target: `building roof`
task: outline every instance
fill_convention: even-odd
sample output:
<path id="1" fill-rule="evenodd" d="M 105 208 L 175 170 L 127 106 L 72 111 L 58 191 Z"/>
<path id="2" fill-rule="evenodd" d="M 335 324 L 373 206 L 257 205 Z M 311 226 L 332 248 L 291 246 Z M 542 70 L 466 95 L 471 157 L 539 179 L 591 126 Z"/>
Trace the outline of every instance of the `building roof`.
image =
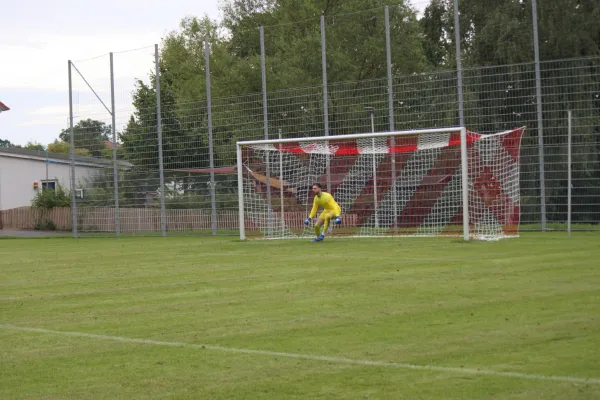
<path id="1" fill-rule="evenodd" d="M 0 112 L 6 111 L 10 110 L 10 108 L 0 101 Z"/>
<path id="2" fill-rule="evenodd" d="M 70 163 L 70 154 L 64 154 L 41 151 L 10 147 L 8 148 L 0 147 L 0 156 L 4 156 L 22 158 L 40 160 L 46 160 L 46 157 L 54 162 L 63 163 Z M 74 159 L 77 165 L 86 165 L 100 167 L 112 165 L 112 159 L 103 159 L 99 158 L 75 155 Z M 130 168 L 134 165 L 125 161 L 119 161 L 120 167 Z"/>
<path id="3" fill-rule="evenodd" d="M 111 141 L 104 141 L 104 145 L 110 149 L 113 149 L 113 142 Z M 118 147 L 119 149 L 120 145 L 118 142 L 116 145 L 117 149 Z"/>

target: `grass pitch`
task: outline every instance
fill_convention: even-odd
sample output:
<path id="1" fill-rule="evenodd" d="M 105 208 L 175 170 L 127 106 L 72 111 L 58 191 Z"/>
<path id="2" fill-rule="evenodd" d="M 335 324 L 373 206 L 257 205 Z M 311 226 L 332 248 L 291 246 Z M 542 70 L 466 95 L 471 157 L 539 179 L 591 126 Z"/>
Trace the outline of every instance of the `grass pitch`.
<path id="1" fill-rule="evenodd" d="M 600 399 L 600 234 L 578 233 L 568 240 L 565 233 L 524 234 L 521 238 L 487 243 L 440 239 L 336 239 L 313 245 L 305 241 L 242 241 L 226 238 L 169 238 L 0 240 L 0 398 L 5 399 L 526 399 Z"/>

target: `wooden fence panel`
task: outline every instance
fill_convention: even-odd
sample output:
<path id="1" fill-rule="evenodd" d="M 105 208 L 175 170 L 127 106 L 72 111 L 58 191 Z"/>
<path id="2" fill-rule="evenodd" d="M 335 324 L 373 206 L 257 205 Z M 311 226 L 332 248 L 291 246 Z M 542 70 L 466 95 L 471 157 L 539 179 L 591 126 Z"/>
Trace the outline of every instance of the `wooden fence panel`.
<path id="1" fill-rule="evenodd" d="M 53 222 L 57 230 L 64 231 L 71 231 L 71 208 L 56 208 L 43 212 L 30 207 L 21 207 L 0 212 L 1 222 L 0 226 L 4 229 L 35 229 L 38 222 L 48 220 Z M 166 210 L 166 223 L 168 232 L 182 232 L 207 231 L 211 230 L 211 210 L 183 209 Z M 151 208 L 120 208 L 120 220 L 121 232 L 128 233 L 161 232 L 161 217 L 159 209 Z M 80 207 L 77 212 L 78 230 L 82 232 L 97 232 L 106 233 L 115 232 L 115 209 L 106 207 Z M 235 231 L 239 230 L 239 215 L 237 211 L 225 211 L 217 213 L 217 230 Z M 285 225 L 292 229 L 301 229 L 307 214 L 303 212 L 288 212 L 284 214 Z M 355 227 L 357 223 L 357 215 L 347 213 L 344 217 L 344 226 Z M 249 231 L 256 230 L 257 226 L 250 217 L 246 217 L 245 225 Z M 281 219 L 281 213 L 276 214 L 277 221 Z"/>
<path id="2" fill-rule="evenodd" d="M 55 208 L 48 210 L 41 210 L 30 207 L 21 207 L 12 209 L 0 211 L 0 226 L 3 229 L 35 229 L 37 225 L 42 226 L 47 221 L 52 222 L 58 231 L 67 231 L 71 230 L 71 217 L 70 208 Z"/>

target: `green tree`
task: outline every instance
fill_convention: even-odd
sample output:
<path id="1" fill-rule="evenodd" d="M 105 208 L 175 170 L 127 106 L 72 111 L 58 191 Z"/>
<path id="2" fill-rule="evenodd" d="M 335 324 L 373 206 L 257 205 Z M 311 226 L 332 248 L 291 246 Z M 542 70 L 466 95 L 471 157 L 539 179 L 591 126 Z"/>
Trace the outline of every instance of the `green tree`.
<path id="1" fill-rule="evenodd" d="M 181 176 L 176 170 L 192 168 L 202 168 L 208 166 L 208 153 L 206 113 L 206 104 L 182 104 L 178 106 L 175 97 L 170 72 L 161 63 L 161 106 L 163 149 L 163 163 L 166 180 Z M 133 168 L 126 173 L 132 177 L 138 175 L 145 176 L 143 180 L 131 178 L 131 182 L 142 182 L 144 187 L 139 187 L 137 191 L 145 193 L 158 190 L 158 141 L 156 108 L 156 92 L 154 87 L 149 86 L 142 81 L 138 81 L 137 89 L 134 93 L 134 105 L 136 110 L 127 125 L 120 137 L 124 156 L 126 160 L 133 164 Z"/>
<path id="2" fill-rule="evenodd" d="M 447 0 L 432 0 L 425 10 L 424 15 L 419 22 L 423 33 L 422 40 L 422 45 L 427 59 L 431 66 L 435 68 L 454 68 L 455 64 L 455 59 L 454 52 L 452 47 L 453 43 L 449 36 L 450 35 L 449 4 Z"/>
<path id="3" fill-rule="evenodd" d="M 393 68 L 395 73 L 410 73 L 422 71 L 426 61 L 420 40 L 421 33 L 415 12 L 411 9 L 406 1 L 372 0 L 366 8 L 364 0 L 295 2 L 279 0 L 229 0 L 223 7 L 223 27 L 231 34 L 226 44 L 230 54 L 238 60 L 234 68 L 254 71 L 251 75 L 241 75 L 253 80 L 255 90 L 260 90 L 259 47 L 258 25 L 265 25 L 265 47 L 267 60 L 268 80 L 270 88 L 289 88 L 321 83 L 321 36 L 319 18 L 322 13 L 326 19 L 328 77 L 331 82 L 350 81 L 384 77 L 386 73 L 384 21 L 383 5 L 391 5 L 390 20 L 393 55 Z"/>
<path id="4" fill-rule="evenodd" d="M 55 140 L 54 142 L 49 144 L 47 147 L 49 152 L 60 154 L 69 154 L 70 152 L 70 144 L 66 142 L 62 141 Z"/>
<path id="5" fill-rule="evenodd" d="M 47 148 L 48 152 L 60 154 L 70 154 L 70 143 L 62 141 L 56 140 L 52 143 L 48 144 Z M 81 156 L 89 156 L 91 155 L 88 149 L 84 148 L 75 148 L 75 154 Z"/>
<path id="6" fill-rule="evenodd" d="M 29 141 L 26 145 L 21 148 L 23 148 L 27 150 L 34 150 L 41 151 L 45 151 L 45 146 L 42 144 L 38 142 L 33 141 Z"/>
<path id="7" fill-rule="evenodd" d="M 464 66 L 491 66 L 533 61 L 532 11 L 530 2 L 521 0 L 462 0 L 459 5 L 460 9 L 461 42 Z M 544 60 L 594 56 L 600 55 L 600 3 L 595 0 L 539 0 L 538 5 L 538 15 L 540 58 Z M 433 0 L 426 9 L 423 18 L 420 22 L 424 32 L 424 44 L 429 61 L 438 66 L 440 59 L 454 59 L 454 25 L 453 0 Z"/>
<path id="8" fill-rule="evenodd" d="M 109 140 L 112 135 L 112 127 L 100 121 L 89 119 L 79 121 L 73 128 L 74 134 L 74 143 L 76 149 L 87 149 L 92 156 L 99 157 L 103 157 L 103 151 L 106 147 L 104 142 Z M 59 135 L 59 139 L 64 142 L 70 143 L 70 129 L 63 129 Z"/>
<path id="9" fill-rule="evenodd" d="M 8 148 L 15 147 L 14 143 L 13 145 L 9 140 L 6 140 L 0 139 L 0 148 Z"/>

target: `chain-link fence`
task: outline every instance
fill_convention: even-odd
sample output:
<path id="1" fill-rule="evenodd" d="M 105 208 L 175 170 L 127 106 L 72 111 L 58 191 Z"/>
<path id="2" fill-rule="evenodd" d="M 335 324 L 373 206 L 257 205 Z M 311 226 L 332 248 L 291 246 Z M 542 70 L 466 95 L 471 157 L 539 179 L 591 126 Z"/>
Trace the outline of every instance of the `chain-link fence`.
<path id="1" fill-rule="evenodd" d="M 93 111 L 79 107 L 83 100 L 74 98 L 72 129 L 73 157 L 89 160 L 89 168 L 74 167 L 75 187 L 82 190 L 73 191 L 74 230 L 76 234 L 238 234 L 238 204 L 235 145 L 238 140 L 249 140 L 363 133 L 372 131 L 369 109 L 374 109 L 375 131 L 384 131 L 459 126 L 459 112 L 463 111 L 467 130 L 490 133 L 526 126 L 521 159 L 521 221 L 523 230 L 564 229 L 567 218 L 567 111 L 573 112 L 572 149 L 572 218 L 575 229 L 600 230 L 600 58 L 582 58 L 413 73 L 419 67 L 399 59 L 410 58 L 410 49 L 402 39 L 410 35 L 409 10 L 396 7 L 299 22 L 249 31 L 246 39 L 261 48 L 260 57 L 249 57 L 247 72 L 252 78 L 254 93 L 232 96 L 210 95 L 210 77 L 222 75 L 226 66 L 213 64 L 209 43 L 196 49 L 204 65 L 189 66 L 205 73 L 196 75 L 197 86 L 182 86 L 160 61 L 158 69 L 146 48 L 147 63 L 141 77 L 150 75 L 150 80 L 138 82 L 132 99 L 120 92 L 129 105 L 118 109 L 90 95 L 84 102 L 98 102 Z M 370 49 L 361 63 L 353 58 L 353 35 L 367 35 L 360 43 Z M 302 70 L 283 76 L 281 69 L 292 68 L 291 57 L 301 57 Z M 294 32 L 299 29 L 310 33 L 313 42 L 295 43 Z M 268 58 L 270 53 L 284 46 L 286 57 Z M 463 83 L 463 104 L 458 101 L 459 76 Z M 541 90 L 542 126 L 538 114 L 538 90 Z M 539 64 L 540 85 L 536 85 L 536 68 Z M 542 187 L 540 165 L 544 166 Z M 378 79 L 363 79 L 375 75 Z M 100 127 L 94 121 L 105 122 Z"/>

